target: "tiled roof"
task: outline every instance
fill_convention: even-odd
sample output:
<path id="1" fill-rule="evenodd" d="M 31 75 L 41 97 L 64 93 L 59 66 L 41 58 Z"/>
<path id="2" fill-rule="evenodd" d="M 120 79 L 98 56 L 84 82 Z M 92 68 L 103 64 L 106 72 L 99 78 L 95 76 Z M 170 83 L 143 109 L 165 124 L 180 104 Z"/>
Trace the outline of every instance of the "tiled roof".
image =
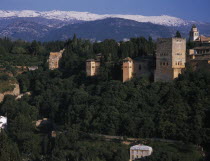
<path id="1" fill-rule="evenodd" d="M 206 42 L 210 41 L 210 37 L 206 37 L 202 35 L 200 36 L 195 40 L 197 41 Z"/>

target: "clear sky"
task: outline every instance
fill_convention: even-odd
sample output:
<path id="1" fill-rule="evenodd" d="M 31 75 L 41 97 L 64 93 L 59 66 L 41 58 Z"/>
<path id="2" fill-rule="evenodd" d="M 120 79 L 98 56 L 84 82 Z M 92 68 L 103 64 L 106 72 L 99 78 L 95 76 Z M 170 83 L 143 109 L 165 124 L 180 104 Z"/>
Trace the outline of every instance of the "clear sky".
<path id="1" fill-rule="evenodd" d="M 0 0 L 0 10 L 21 10 L 25 9 L 43 11 L 55 10 L 76 11 L 86 11 L 94 13 L 103 14 L 107 13 L 108 14 L 138 14 L 147 16 L 166 15 L 174 16 L 189 20 L 198 20 L 203 21 L 210 22 L 210 0 Z"/>

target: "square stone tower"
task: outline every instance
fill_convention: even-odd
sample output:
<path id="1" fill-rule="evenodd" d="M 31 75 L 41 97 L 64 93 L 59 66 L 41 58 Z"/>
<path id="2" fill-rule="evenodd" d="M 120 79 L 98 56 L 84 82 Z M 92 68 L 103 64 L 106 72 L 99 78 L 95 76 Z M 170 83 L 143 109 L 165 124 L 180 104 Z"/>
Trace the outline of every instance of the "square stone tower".
<path id="1" fill-rule="evenodd" d="M 133 60 L 129 57 L 128 57 L 124 59 L 123 62 L 123 68 L 122 66 L 123 70 L 123 82 L 125 82 L 129 80 L 133 77 L 134 69 L 134 65 Z"/>
<path id="2" fill-rule="evenodd" d="M 186 39 L 182 38 L 160 38 L 162 39 L 158 39 L 157 43 L 156 60 L 155 80 L 155 82 L 160 81 L 170 81 L 178 77 L 178 75 L 182 73 L 182 71 L 185 67 L 186 59 Z"/>
<path id="3" fill-rule="evenodd" d="M 86 60 L 86 75 L 89 76 L 95 76 L 99 74 L 100 64 L 100 60 L 91 59 L 87 59 L 89 60 Z"/>

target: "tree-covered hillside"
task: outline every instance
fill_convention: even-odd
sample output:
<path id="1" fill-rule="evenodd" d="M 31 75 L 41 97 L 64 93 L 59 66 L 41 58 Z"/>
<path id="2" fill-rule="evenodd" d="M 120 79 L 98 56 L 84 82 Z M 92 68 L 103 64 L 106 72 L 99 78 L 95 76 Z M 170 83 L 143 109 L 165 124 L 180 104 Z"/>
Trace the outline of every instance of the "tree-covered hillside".
<path id="1" fill-rule="evenodd" d="M 134 38 L 127 42 L 123 42 L 119 45 L 115 40 L 106 40 L 100 43 L 91 43 L 90 41 L 78 39 L 75 37 L 71 40 L 64 42 L 38 43 L 38 46 L 47 51 L 58 51 L 64 47 L 66 49 L 60 62 L 60 68 L 49 72 L 46 62 L 41 64 L 41 66 L 38 70 L 27 72 L 17 76 L 22 92 L 31 92 L 31 96 L 25 96 L 21 99 L 17 100 L 11 96 L 6 97 L 0 106 L 0 115 L 8 116 L 8 126 L 6 131 L 0 134 L 1 139 L 0 148 L 0 161 L 7 161 L 29 160 L 38 161 L 88 161 L 127 161 L 129 157 L 128 146 L 119 143 L 109 142 L 92 137 L 93 134 L 100 134 L 115 135 L 127 137 L 144 138 L 158 138 L 174 140 L 179 140 L 181 144 L 148 143 L 155 148 L 154 155 L 145 159 L 149 160 L 174 161 L 192 161 L 192 155 L 195 161 L 199 161 L 202 156 L 199 146 L 203 146 L 206 150 L 210 144 L 210 132 L 209 128 L 210 116 L 210 72 L 203 70 L 194 72 L 189 69 L 185 73 L 175 80 L 171 82 L 163 83 L 159 82 L 155 83 L 145 78 L 139 79 L 134 79 L 125 83 L 121 83 L 121 60 L 128 56 L 133 58 L 144 55 L 154 55 L 155 45 L 151 38 L 147 39 L 143 38 Z M 99 76 L 92 78 L 86 77 L 85 68 L 85 63 L 86 59 L 95 57 L 97 53 L 103 53 L 104 58 Z M 40 128 L 35 126 L 35 121 L 44 118 L 48 118 L 52 124 Z M 35 57 L 43 54 L 39 50 L 34 50 L 28 54 Z M 47 58 L 47 52 L 44 52 L 42 59 L 43 63 Z M 52 130 L 56 132 L 56 137 L 51 135 Z M 182 148 L 183 143 L 188 149 Z M 0 44 L 5 48 L 5 45 Z"/>

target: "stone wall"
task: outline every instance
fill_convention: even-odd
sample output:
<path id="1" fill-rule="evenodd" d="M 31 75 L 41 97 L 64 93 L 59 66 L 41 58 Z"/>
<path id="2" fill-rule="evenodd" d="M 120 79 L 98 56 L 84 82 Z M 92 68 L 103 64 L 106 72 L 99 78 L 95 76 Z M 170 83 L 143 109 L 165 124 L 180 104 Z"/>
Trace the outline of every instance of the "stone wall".
<path id="1" fill-rule="evenodd" d="M 152 57 L 139 57 L 135 59 L 134 60 L 134 75 L 137 77 L 145 77 L 151 79 L 149 78 L 153 78 L 154 72 L 154 58 Z"/>
<path id="2" fill-rule="evenodd" d="M 189 67 L 192 68 L 193 71 L 202 70 L 206 70 L 210 71 L 210 60 L 205 60 L 193 59 L 195 60 L 191 60 L 187 62 L 187 66 L 191 66 Z"/>

